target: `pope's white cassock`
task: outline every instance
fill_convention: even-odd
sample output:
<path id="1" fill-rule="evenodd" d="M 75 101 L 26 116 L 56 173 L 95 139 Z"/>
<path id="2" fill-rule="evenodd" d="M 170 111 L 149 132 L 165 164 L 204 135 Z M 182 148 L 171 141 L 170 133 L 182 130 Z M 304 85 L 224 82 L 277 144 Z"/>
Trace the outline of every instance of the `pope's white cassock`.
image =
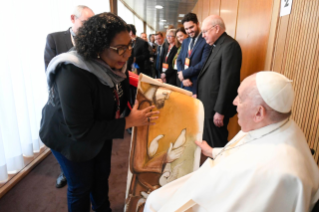
<path id="1" fill-rule="evenodd" d="M 214 148 L 212 156 L 215 160 L 209 158 L 198 170 L 174 181 L 151 193 L 144 208 L 144 212 L 171 212 L 188 211 L 205 212 L 209 211 L 224 212 L 306 212 L 311 210 L 319 198 L 319 170 L 313 158 L 303 133 L 293 120 L 287 119 L 246 133 L 241 131 L 223 148 Z M 266 103 L 273 108 L 286 108 L 284 112 L 290 111 L 293 100 L 293 91 L 289 81 L 281 75 L 267 72 L 260 73 L 256 78 L 258 89 Z M 272 86 L 277 93 L 267 91 L 271 83 L 276 84 Z M 291 97 L 287 98 L 289 92 Z M 291 91 L 282 91 L 286 89 Z"/>
<path id="2" fill-rule="evenodd" d="M 208 158 L 200 169 L 165 186 L 151 193 L 147 201 L 144 211 L 149 212 L 157 211 L 162 212 L 185 211 L 190 208 L 188 211 L 193 211 L 202 212 L 206 211 L 233 212 L 239 211 L 248 212 L 264 211 L 275 212 L 296 211 L 303 212 L 310 211 L 319 197 L 319 173 L 318 168 L 311 154 L 303 133 L 294 121 L 288 119 L 247 133 L 240 131 L 228 144 L 223 152 L 213 160 Z"/>

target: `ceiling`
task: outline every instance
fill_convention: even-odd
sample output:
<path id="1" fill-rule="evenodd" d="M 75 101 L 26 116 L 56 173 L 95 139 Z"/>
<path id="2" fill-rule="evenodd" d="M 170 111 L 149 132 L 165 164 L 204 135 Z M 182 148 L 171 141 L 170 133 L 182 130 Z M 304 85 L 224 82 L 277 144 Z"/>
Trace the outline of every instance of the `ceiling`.
<path id="1" fill-rule="evenodd" d="M 166 31 L 165 26 L 172 25 L 177 28 L 179 23 L 181 23 L 177 21 L 182 19 L 182 17 L 179 17 L 179 14 L 186 14 L 190 12 L 194 7 L 198 0 L 120 0 L 125 4 L 133 10 L 137 14 L 151 27 L 156 31 Z M 163 6 L 163 9 L 156 9 L 154 6 L 159 5 Z M 166 20 L 165 22 L 161 20 Z"/>

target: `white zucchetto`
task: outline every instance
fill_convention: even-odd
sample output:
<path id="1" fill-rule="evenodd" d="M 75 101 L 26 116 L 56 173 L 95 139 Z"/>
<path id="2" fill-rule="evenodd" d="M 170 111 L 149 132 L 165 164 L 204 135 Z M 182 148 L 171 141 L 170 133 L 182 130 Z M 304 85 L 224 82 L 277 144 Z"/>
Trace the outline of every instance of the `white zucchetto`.
<path id="1" fill-rule="evenodd" d="M 282 113 L 290 113 L 294 98 L 294 91 L 292 87 L 292 80 L 290 80 L 283 75 L 272 71 L 261 71 L 256 74 L 256 82 L 257 88 L 261 96 L 267 105 L 276 111 Z"/>

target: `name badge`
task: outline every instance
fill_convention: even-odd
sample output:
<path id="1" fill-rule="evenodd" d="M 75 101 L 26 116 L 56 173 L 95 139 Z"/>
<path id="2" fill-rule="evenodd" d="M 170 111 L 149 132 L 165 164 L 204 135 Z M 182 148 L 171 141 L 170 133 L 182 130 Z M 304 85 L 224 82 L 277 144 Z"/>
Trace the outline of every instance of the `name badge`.
<path id="1" fill-rule="evenodd" d="M 177 70 L 178 69 L 177 66 L 177 60 L 176 58 L 174 65 L 174 69 Z"/>
<path id="2" fill-rule="evenodd" d="M 188 58 L 185 59 L 184 70 L 185 70 L 189 68 L 190 63 L 190 59 Z"/>
<path id="3" fill-rule="evenodd" d="M 164 72 L 165 73 L 169 66 L 167 63 L 163 63 L 162 66 L 162 72 Z"/>

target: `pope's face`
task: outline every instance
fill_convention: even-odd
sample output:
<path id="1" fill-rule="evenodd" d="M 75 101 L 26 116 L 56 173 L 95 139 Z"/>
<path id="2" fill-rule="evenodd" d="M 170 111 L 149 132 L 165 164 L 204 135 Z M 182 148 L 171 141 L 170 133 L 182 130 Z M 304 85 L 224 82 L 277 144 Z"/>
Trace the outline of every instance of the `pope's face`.
<path id="1" fill-rule="evenodd" d="M 237 106 L 238 118 L 238 123 L 241 127 L 241 130 L 245 132 L 251 131 L 251 130 L 255 129 L 254 114 L 255 116 L 256 108 L 253 101 L 252 102 L 252 98 L 249 94 L 251 85 L 250 79 L 245 79 L 241 84 L 238 89 L 238 94 L 236 98 L 234 99 L 233 104 Z"/>

